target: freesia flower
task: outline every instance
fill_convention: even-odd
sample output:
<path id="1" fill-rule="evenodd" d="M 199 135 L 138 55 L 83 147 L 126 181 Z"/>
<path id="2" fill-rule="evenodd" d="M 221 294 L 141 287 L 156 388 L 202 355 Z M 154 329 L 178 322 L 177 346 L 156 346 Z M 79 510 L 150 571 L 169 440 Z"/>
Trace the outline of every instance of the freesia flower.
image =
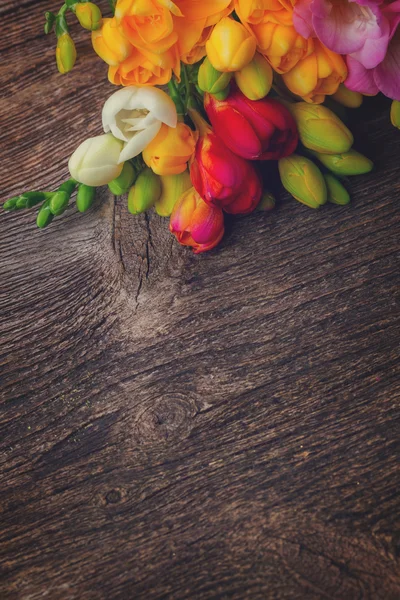
<path id="1" fill-rule="evenodd" d="M 61 74 L 65 74 L 72 70 L 75 64 L 77 54 L 74 42 L 68 33 L 63 33 L 58 39 L 57 43 L 56 54 L 56 61 L 58 70 Z"/>
<path id="2" fill-rule="evenodd" d="M 235 9 L 245 27 L 256 37 L 258 50 L 269 62 L 275 71 L 281 74 L 287 72 L 296 65 L 298 61 L 309 55 L 313 48 L 313 41 L 299 34 L 293 26 L 293 5 L 296 1 L 274 0 L 268 2 L 261 0 L 235 0 Z"/>
<path id="3" fill-rule="evenodd" d="M 291 25 L 290 14 L 291 10 L 296 1 L 297 0 L 235 0 L 235 10 L 242 22 L 253 25 L 268 21 L 271 13 L 274 13 L 273 21 L 278 22 L 286 21 L 289 19 Z"/>
<path id="4" fill-rule="evenodd" d="M 350 55 L 367 69 L 371 69 L 375 67 L 384 59 L 393 30 L 397 25 L 400 19 L 400 1 L 390 2 L 379 0 L 340 0 L 339 2 L 331 0 L 299 0 L 295 6 L 293 19 L 296 30 L 307 39 L 311 35 L 316 35 L 327 48 L 336 53 L 346 55 Z"/>
<path id="5" fill-rule="evenodd" d="M 346 86 L 350 89 L 368 95 L 376 95 L 379 91 L 393 100 L 400 100 L 400 29 L 399 27 L 390 41 L 386 55 L 382 62 L 372 69 L 366 69 L 362 64 L 352 56 L 347 57 L 348 76 L 345 82 Z"/>
<path id="6" fill-rule="evenodd" d="M 130 45 L 131 50 L 131 54 L 121 62 L 117 64 L 109 66 L 108 75 L 109 81 L 115 85 L 130 86 L 147 86 L 164 85 L 168 83 L 172 76 L 173 72 L 179 80 L 180 74 L 180 62 L 176 46 L 163 53 L 155 53 L 143 50 L 139 50 Z"/>
<path id="7" fill-rule="evenodd" d="M 123 163 L 119 162 L 123 142 L 116 138 L 110 133 L 85 140 L 75 151 L 70 158 L 68 166 L 71 176 L 77 181 L 86 185 L 95 187 L 105 185 L 119 176 L 123 168 Z"/>
<path id="8" fill-rule="evenodd" d="M 393 126 L 399 129 L 400 129 L 400 101 L 398 101 L 394 100 L 392 103 L 390 113 L 391 122 Z"/>
<path id="9" fill-rule="evenodd" d="M 279 160 L 278 166 L 281 180 L 284 187 L 295 199 L 311 208 L 318 208 L 327 202 L 327 190 L 325 181 L 322 173 L 312 160 L 296 154 L 290 156 Z"/>
<path id="10" fill-rule="evenodd" d="M 171 175 L 183 173 L 187 169 L 187 164 L 194 152 L 196 143 L 197 135 L 189 126 L 179 121 L 175 129 L 163 124 L 155 138 L 149 143 L 143 151 L 143 159 L 147 165 L 158 175 Z"/>
<path id="11" fill-rule="evenodd" d="M 171 1 L 166 2 L 162 0 L 118 0 L 116 4 L 115 13 L 115 17 L 124 34 L 131 44 L 137 48 L 156 53 L 163 53 L 174 45 L 178 38 L 176 31 L 174 31 L 173 15 L 183 17 L 179 7 Z"/>
<path id="12" fill-rule="evenodd" d="M 178 37 L 177 44 L 180 58 L 184 63 L 193 64 L 205 56 L 205 43 L 209 39 L 213 26 L 225 16 L 231 13 L 233 9 L 231 0 L 176 0 L 175 3 L 179 8 L 184 18 L 180 17 L 173 17 L 174 23 L 174 28 Z"/>
<path id="13" fill-rule="evenodd" d="M 137 214 L 145 212 L 155 204 L 160 197 L 162 189 L 160 177 L 153 172 L 150 168 L 146 168 L 140 172 L 134 184 L 131 188 L 128 195 L 128 209 L 131 214 Z"/>
<path id="14" fill-rule="evenodd" d="M 100 10 L 98 6 L 91 2 L 86 2 L 82 3 L 78 3 L 75 8 L 75 14 L 79 22 L 82 27 L 88 30 L 96 30 L 100 28 L 102 23 L 102 15 Z"/>
<path id="15" fill-rule="evenodd" d="M 235 72 L 235 82 L 244 95 L 251 100 L 259 100 L 267 96 L 272 86 L 273 78 L 273 71 L 268 61 L 260 53 L 256 52 L 255 56 L 251 62 L 239 71 Z"/>
<path id="16" fill-rule="evenodd" d="M 209 39 L 206 43 L 206 49 L 208 58 L 215 69 L 224 72 L 233 72 L 241 69 L 249 63 L 253 59 L 256 49 L 256 41 L 254 36 L 240 23 L 229 17 L 224 17 L 214 28 Z"/>
<path id="17" fill-rule="evenodd" d="M 330 95 L 336 92 L 340 84 L 343 83 L 347 76 L 347 70 L 345 61 L 342 57 L 326 48 L 317 38 L 312 40 L 314 47 L 313 53 L 299 61 L 290 71 L 282 75 L 285 84 L 293 94 L 303 97 L 308 102 L 317 103 L 321 103 L 325 100 L 325 95 Z"/>
<path id="18" fill-rule="evenodd" d="M 225 100 L 218 100 L 209 94 L 205 95 L 204 105 L 215 132 L 231 151 L 244 158 L 252 160 L 275 160 L 291 154 L 296 148 L 298 141 L 298 137 L 296 124 L 288 109 L 276 100 L 267 97 L 256 101 L 248 99 L 240 90 L 234 88 Z"/>
<path id="19" fill-rule="evenodd" d="M 219 243 L 224 234 L 224 219 L 222 210 L 220 208 L 206 204 L 192 186 L 190 189 L 186 191 L 176 203 L 170 218 L 170 230 L 181 245 L 191 246 L 196 254 L 212 249 Z"/>
<path id="20" fill-rule="evenodd" d="M 184 42 L 188 37 L 185 30 L 193 24 L 189 24 L 185 20 L 182 28 L 182 32 L 181 39 L 183 43 L 181 44 L 179 39 L 178 44 L 179 52 L 181 61 L 187 64 L 194 64 L 202 59 L 206 54 L 206 44 L 211 34 L 213 27 L 203 27 L 201 35 L 196 43 L 192 45 L 186 46 L 186 53 L 184 49 L 185 47 Z"/>
<path id="21" fill-rule="evenodd" d="M 167 175 L 160 177 L 161 181 L 161 194 L 155 205 L 155 209 L 158 215 L 165 217 L 170 216 L 175 205 L 184 192 L 185 192 L 192 187 L 189 171 L 185 170 L 184 172 L 176 175 Z"/>
<path id="22" fill-rule="evenodd" d="M 191 163 L 190 170 L 191 179 L 196 190 L 207 204 L 218 206 L 227 212 L 234 214 L 245 214 L 254 210 L 259 202 L 262 191 L 261 181 L 253 165 L 248 161 L 233 153 L 213 131 L 209 125 L 193 110 L 190 114 L 198 129 L 200 134 L 194 157 Z"/>
<path id="23" fill-rule="evenodd" d="M 98 29 L 92 32 L 92 44 L 95 51 L 109 66 L 117 66 L 131 55 L 133 51 L 133 47 L 124 35 L 119 27 L 115 18 L 105 18 L 102 22 L 102 26 Z"/>
<path id="24" fill-rule="evenodd" d="M 184 16 L 184 20 L 195 21 L 205 21 L 205 25 L 206 27 L 214 25 L 227 15 L 231 13 L 233 9 L 232 0 L 176 0 L 176 5 L 180 8 L 181 12 Z"/>
<path id="25" fill-rule="evenodd" d="M 157 135 L 163 123 L 173 128 L 177 125 L 177 115 L 175 105 L 171 98 L 160 89 L 152 87 L 137 87 L 131 86 L 119 90 L 109 97 L 103 107 L 102 116 L 103 128 L 106 133 L 110 132 L 124 144 L 119 157 L 119 164 L 140 154 L 144 149 Z"/>
<path id="26" fill-rule="evenodd" d="M 297 102 L 290 105 L 290 110 L 296 122 L 301 142 L 306 148 L 323 153 L 339 153 L 349 151 L 354 141 L 353 136 L 350 131 L 339 118 L 338 116 L 325 106 L 311 104 L 304 102 Z"/>

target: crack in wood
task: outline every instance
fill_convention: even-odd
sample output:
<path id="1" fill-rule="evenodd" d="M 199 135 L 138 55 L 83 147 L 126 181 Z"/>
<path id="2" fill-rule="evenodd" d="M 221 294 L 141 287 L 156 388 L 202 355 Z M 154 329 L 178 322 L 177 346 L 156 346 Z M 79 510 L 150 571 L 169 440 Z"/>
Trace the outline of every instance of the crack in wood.
<path id="1" fill-rule="evenodd" d="M 123 271 L 125 272 L 126 268 L 125 264 L 122 250 L 122 246 L 119 234 L 117 232 L 120 222 L 120 213 L 117 214 L 117 196 L 113 196 L 113 214 L 112 223 L 111 240 L 114 251 L 120 264 Z"/>
<path id="2" fill-rule="evenodd" d="M 149 277 L 150 269 L 150 245 L 153 249 L 152 237 L 150 223 L 150 219 L 148 213 L 144 213 L 144 214 L 147 232 L 146 247 L 146 258 L 147 262 L 146 275 L 146 279 L 150 278 Z"/>

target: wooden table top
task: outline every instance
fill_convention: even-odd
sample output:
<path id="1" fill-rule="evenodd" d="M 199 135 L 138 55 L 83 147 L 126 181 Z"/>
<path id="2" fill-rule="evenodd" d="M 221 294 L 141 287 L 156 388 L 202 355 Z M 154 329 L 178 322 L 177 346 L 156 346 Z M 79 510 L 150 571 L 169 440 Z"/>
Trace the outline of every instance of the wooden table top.
<path id="1" fill-rule="evenodd" d="M 127 213 L 125 197 L 116 202 L 106 191 L 87 215 L 72 208 L 43 232 L 36 229 L 34 212 L 0 214 L 1 465 L 0 598 L 21 600 L 242 599 L 400 599 L 399 338 L 399 132 L 390 126 L 387 112 L 380 111 L 357 125 L 358 148 L 376 160 L 376 172 L 351 180 L 352 205 L 313 211 L 284 196 L 277 210 L 232 220 L 220 249 L 198 257 L 178 245 L 168 231 L 168 221 L 152 214 L 133 217 Z M 54 0 L 1 0 L 0 122 L 2 200 L 28 189 L 53 189 L 67 177 L 67 158 L 83 139 L 101 132 L 100 113 L 105 98 L 112 92 L 103 63 L 92 53 L 88 33 L 72 28 L 80 59 L 70 76 L 59 76 L 54 63 L 54 41 L 42 33 L 43 11 L 59 7 Z"/>

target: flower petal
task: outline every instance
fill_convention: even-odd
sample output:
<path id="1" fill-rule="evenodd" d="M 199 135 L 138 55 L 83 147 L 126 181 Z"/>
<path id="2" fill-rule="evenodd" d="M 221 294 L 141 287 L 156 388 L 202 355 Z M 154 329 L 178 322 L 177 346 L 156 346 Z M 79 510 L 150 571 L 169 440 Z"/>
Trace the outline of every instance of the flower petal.
<path id="1" fill-rule="evenodd" d="M 118 163 L 124 162 L 133 158 L 141 153 L 145 148 L 155 137 L 158 133 L 161 127 L 161 121 L 154 121 L 154 123 L 145 129 L 137 132 L 125 145 L 123 149 L 120 154 Z"/>
<path id="2" fill-rule="evenodd" d="M 390 42 L 385 59 L 374 69 L 374 81 L 381 92 L 385 95 L 394 100 L 400 100 L 400 29 L 398 29 L 395 35 Z"/>
<path id="3" fill-rule="evenodd" d="M 374 80 L 373 70 L 368 70 L 359 62 L 350 56 L 347 57 L 348 76 L 344 83 L 348 89 L 369 95 L 376 95 L 379 91 L 379 90 Z"/>
<path id="4" fill-rule="evenodd" d="M 110 96 L 104 104 L 102 112 L 102 123 L 105 133 L 112 132 L 115 137 L 124 141 L 128 141 L 120 128 L 118 126 L 116 122 L 116 115 L 122 110 L 128 108 L 128 104 L 130 103 L 131 99 L 139 88 L 131 86 L 119 90 Z"/>
<path id="5" fill-rule="evenodd" d="M 175 105 L 172 99 L 162 90 L 154 87 L 140 87 L 130 103 L 130 108 L 146 109 L 153 114 L 153 116 L 170 127 L 174 128 L 177 124 L 177 114 Z"/>
<path id="6" fill-rule="evenodd" d="M 315 36 L 314 27 L 313 28 L 311 6 L 312 0 L 299 0 L 294 7 L 293 14 L 293 24 L 297 32 L 303 37 L 307 39 Z"/>
<path id="7" fill-rule="evenodd" d="M 343 2 L 333 3 L 328 0 L 313 0 L 311 7 L 313 14 L 313 23 L 316 35 L 327 48 L 339 54 L 350 54 L 361 50 L 366 40 L 372 38 L 378 41 L 382 37 L 382 33 L 379 22 L 381 16 L 379 6 L 375 4 L 367 7 L 361 7 L 355 2 L 349 2 L 346 0 Z"/>
<path id="8" fill-rule="evenodd" d="M 200 244 L 204 244 L 208 243 L 219 236 L 224 226 L 224 217 L 221 209 L 217 207 L 212 207 L 208 205 L 201 199 L 199 199 L 195 210 L 192 216 L 191 225 L 191 233 L 194 241 Z"/>

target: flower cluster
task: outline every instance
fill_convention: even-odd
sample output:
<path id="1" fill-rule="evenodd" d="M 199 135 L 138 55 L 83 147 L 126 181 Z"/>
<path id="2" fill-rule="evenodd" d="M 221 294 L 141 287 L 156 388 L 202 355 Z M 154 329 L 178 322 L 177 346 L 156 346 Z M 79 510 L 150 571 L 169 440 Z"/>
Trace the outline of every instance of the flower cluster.
<path id="1" fill-rule="evenodd" d="M 82 26 L 91 31 L 93 48 L 107 65 L 109 82 L 120 87 L 104 104 L 102 115 L 102 134 L 82 142 L 69 160 L 70 179 L 54 192 L 27 192 L 4 203 L 6 211 L 41 205 L 36 222 L 42 228 L 65 211 L 75 190 L 78 210 L 85 212 L 93 204 L 95 188 L 107 184 L 114 195 L 127 194 L 128 211 L 134 215 L 154 208 L 159 215 L 170 218 L 170 229 L 180 244 L 191 246 L 196 254 L 215 247 L 224 235 L 224 213 L 236 215 L 273 208 L 274 198 L 264 187 L 265 161 L 276 161 L 283 187 L 297 200 L 311 208 L 318 208 L 328 201 L 342 206 L 351 200 L 340 177 L 370 172 L 373 163 L 353 149 L 353 135 L 338 115 L 343 106 L 353 110 L 361 105 L 364 95 L 375 95 L 380 91 L 392 99 L 391 121 L 400 129 L 400 0 L 111 0 L 113 14 L 105 18 L 95 3 L 78 0 L 67 0 L 57 14 L 46 13 L 45 33 L 55 30 L 57 39 L 56 60 L 60 73 L 68 73 L 76 62 L 76 51 L 65 16 L 71 10 Z"/>
<path id="2" fill-rule="evenodd" d="M 275 72 L 279 74 L 290 91 L 310 102 L 322 103 L 326 95 L 333 95 L 344 81 L 348 88 L 366 94 L 375 94 L 380 91 L 394 99 L 400 100 L 400 30 L 397 31 L 400 18 L 400 0 L 246 0 L 203 2 L 199 0 L 151 0 L 118 0 L 114 18 L 104 20 L 101 28 L 92 33 L 93 48 L 109 66 L 109 80 L 116 85 L 160 85 L 168 83 L 173 73 L 179 78 L 181 62 L 192 65 L 207 55 L 212 65 L 219 71 L 241 71 L 257 54 L 264 57 Z"/>

